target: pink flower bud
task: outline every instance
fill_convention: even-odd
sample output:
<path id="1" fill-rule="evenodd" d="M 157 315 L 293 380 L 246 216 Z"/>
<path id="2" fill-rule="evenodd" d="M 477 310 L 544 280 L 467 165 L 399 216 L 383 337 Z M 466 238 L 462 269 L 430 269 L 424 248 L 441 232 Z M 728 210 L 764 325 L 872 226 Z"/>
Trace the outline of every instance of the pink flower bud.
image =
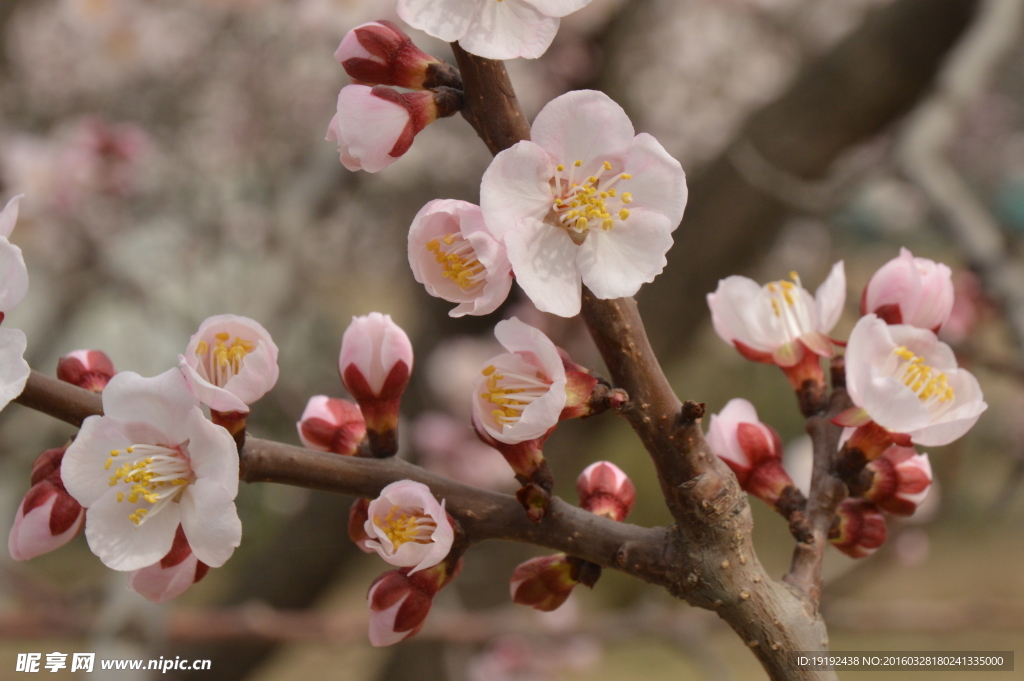
<path id="1" fill-rule="evenodd" d="M 355 317 L 343 336 L 339 362 L 340 375 L 346 388 L 359 404 L 366 424 L 371 450 L 375 456 L 391 456 L 397 451 L 397 435 L 400 401 L 407 386 L 413 365 L 412 345 L 404 331 L 387 315 L 374 312 L 366 316 Z"/>
<path id="2" fill-rule="evenodd" d="M 348 524 L 348 531 L 350 539 L 361 550 L 366 553 L 374 553 L 375 549 L 367 545 L 367 541 L 372 538 L 367 534 L 365 526 L 369 519 L 368 510 L 370 500 L 362 498 L 355 500 L 350 508 Z"/>
<path id="3" fill-rule="evenodd" d="M 864 492 L 863 496 L 884 510 L 895 515 L 911 516 L 928 494 L 932 481 L 932 471 L 927 454 L 919 454 L 912 448 L 893 445 L 880 457 L 867 464 L 866 468 L 874 474 L 870 488 Z"/>
<path id="4" fill-rule="evenodd" d="M 555 554 L 531 559 L 517 566 L 511 578 L 510 585 L 511 596 L 514 603 L 525 605 L 544 612 L 553 611 L 562 605 L 579 582 L 573 575 L 573 566 L 565 554 Z"/>
<path id="5" fill-rule="evenodd" d="M 900 255 L 882 266 L 872 277 L 863 292 L 861 300 L 861 315 L 875 313 L 888 324 L 906 324 L 938 333 L 949 317 L 954 304 L 954 292 L 950 267 L 924 258 L 915 258 L 907 248 L 901 248 Z"/>
<path id="6" fill-rule="evenodd" d="M 443 62 L 419 50 L 408 36 L 391 21 L 380 20 L 358 26 L 347 33 L 334 55 L 355 83 L 367 85 L 387 85 L 416 90 L 428 89 L 439 86 L 462 86 L 456 71 Z"/>
<path id="7" fill-rule="evenodd" d="M 592 464 L 585 469 L 577 479 L 576 486 L 582 508 L 595 514 L 604 516 L 620 522 L 625 520 L 632 509 L 637 491 L 628 476 L 620 468 L 609 462 L 601 461 Z"/>
<path id="8" fill-rule="evenodd" d="M 854 558 L 862 558 L 872 554 L 883 544 L 887 536 L 887 530 L 884 517 L 876 505 L 864 499 L 848 498 L 842 502 L 837 510 L 837 521 L 828 537 L 837 549 Z"/>
<path id="9" fill-rule="evenodd" d="M 369 638 L 372 646 L 379 647 L 392 645 L 416 634 L 422 626 L 430 610 L 434 596 L 452 580 L 462 568 L 461 558 L 452 569 L 445 563 L 411 574 L 409 567 L 387 572 L 376 579 L 368 591 L 367 600 L 370 611 Z"/>
<path id="10" fill-rule="evenodd" d="M 300 420 L 297 424 L 298 434 L 304 446 L 310 449 L 335 453 L 343 455 L 355 455 L 360 444 L 366 436 L 366 426 L 358 406 L 346 400 L 319 395 L 310 398 Z"/>
<path id="11" fill-rule="evenodd" d="M 737 398 L 729 401 L 720 413 L 711 417 L 707 438 L 710 449 L 733 470 L 743 490 L 763 500 L 774 507 L 786 489 L 794 486 L 792 481 L 782 466 L 783 447 L 778 433 L 771 427 L 761 423 L 752 404 L 745 399 Z"/>
<path id="12" fill-rule="evenodd" d="M 430 295 L 460 304 L 448 313 L 453 317 L 488 314 L 498 308 L 508 295 L 512 282 L 512 271 L 504 246 L 486 227 L 480 207 L 463 201 L 438 199 L 428 202 L 416 215 L 410 228 L 408 240 L 409 261 L 416 281 L 423 284 Z"/>
<path id="13" fill-rule="evenodd" d="M 349 171 L 363 170 L 373 173 L 381 171 L 407 152 L 419 132 L 438 118 L 452 115 L 461 109 L 462 94 L 449 88 L 441 88 L 437 91 L 404 93 L 382 86 L 371 87 L 356 84 L 344 87 L 339 93 L 336 113 L 329 124 L 326 139 L 337 143 L 341 162 Z"/>
<path id="14" fill-rule="evenodd" d="M 85 512 L 81 505 L 67 492 L 61 478 L 60 466 L 67 445 L 60 448 L 48 450 L 42 454 L 33 466 L 32 485 L 19 507 L 9 535 L 9 552 L 13 560 L 27 560 L 54 550 L 69 542 L 80 530 L 84 520 Z"/>
<path id="15" fill-rule="evenodd" d="M 164 558 L 150 566 L 130 572 L 129 588 L 155 603 L 162 603 L 183 594 L 192 584 L 197 583 L 208 573 L 209 566 L 198 560 L 192 551 L 181 526 L 179 524 L 171 548 Z"/>
<path id="16" fill-rule="evenodd" d="M 248 413 L 250 405 L 267 393 L 276 383 L 279 375 L 278 348 L 265 328 L 254 320 L 236 315 L 220 315 L 207 318 L 191 338 L 184 355 L 179 355 L 179 361 L 189 387 L 202 403 L 207 405 L 214 411 L 226 413 L 233 412 Z"/>
<path id="17" fill-rule="evenodd" d="M 58 379 L 67 382 L 96 393 L 102 392 L 111 378 L 115 375 L 116 371 L 111 360 L 104 352 L 97 350 L 77 350 L 67 354 L 58 361 L 57 372 Z"/>
<path id="18" fill-rule="evenodd" d="M 454 541 L 453 521 L 444 510 L 444 500 L 439 504 L 425 484 L 409 480 L 402 480 L 390 484 L 383 489 L 379 497 L 369 503 L 364 528 L 370 539 L 364 543 L 374 550 L 387 562 L 393 565 L 412 568 L 411 573 L 437 565 L 448 555 Z"/>

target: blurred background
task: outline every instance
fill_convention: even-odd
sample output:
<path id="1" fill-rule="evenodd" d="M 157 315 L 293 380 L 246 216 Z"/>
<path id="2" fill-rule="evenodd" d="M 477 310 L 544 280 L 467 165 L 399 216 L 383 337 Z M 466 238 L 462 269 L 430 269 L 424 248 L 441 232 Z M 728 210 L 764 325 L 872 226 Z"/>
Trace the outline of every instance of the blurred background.
<path id="1" fill-rule="evenodd" d="M 938 476 L 929 500 L 912 519 L 890 523 L 888 543 L 860 562 L 829 550 L 823 608 L 833 650 L 1024 650 L 1024 388 L 1020 260 L 1024 223 L 1024 56 L 1018 0 L 596 0 L 564 21 L 552 48 L 541 59 L 507 64 L 528 115 L 569 89 L 602 88 L 627 109 L 637 130 L 653 133 L 689 173 L 690 203 L 664 274 L 639 295 L 648 331 L 679 395 L 718 411 L 730 397 L 747 397 L 787 441 L 787 464 L 798 481 L 809 477 L 809 444 L 787 382 L 777 369 L 747 362 L 713 335 L 704 298 L 720 278 L 740 272 L 765 282 L 797 269 L 812 291 L 838 258 L 846 261 L 849 306 L 836 333 L 845 338 L 857 317 L 860 291 L 874 270 L 907 246 L 917 255 L 947 262 L 957 274 L 957 307 L 945 338 L 981 380 L 990 408 L 967 438 L 929 453 Z M 346 75 L 331 55 L 348 28 L 394 14 L 394 0 L 0 0 L 0 202 L 23 191 L 22 216 L 11 240 L 24 250 L 32 285 L 27 300 L 3 322 L 27 332 L 31 367 L 52 375 L 58 356 L 78 348 L 103 348 L 119 369 L 153 375 L 168 369 L 205 316 L 228 312 L 256 318 L 280 345 L 281 380 L 250 416 L 250 433 L 297 444 L 295 424 L 311 394 L 344 396 L 336 366 L 342 332 L 354 314 L 387 311 L 411 334 L 418 357 L 405 405 L 402 456 L 470 484 L 508 491 L 514 482 L 501 456 L 476 442 L 468 426 L 468 379 L 495 350 L 493 323 L 513 314 L 541 328 L 586 366 L 602 366 L 581 322 L 540 314 L 517 292 L 495 316 L 454 319 L 412 279 L 406 256 L 406 232 L 416 210 L 433 197 L 475 201 L 490 154 L 460 116 L 430 125 L 401 160 L 377 175 L 347 172 L 324 135 Z M 516 564 L 541 552 L 525 544 L 489 543 L 470 551 L 462 575 L 438 597 L 423 633 L 390 649 L 371 649 L 366 639 L 365 591 L 386 564 L 351 547 L 345 531 L 350 498 L 275 485 L 246 485 L 238 495 L 245 539 L 231 560 L 173 602 L 157 607 L 126 589 L 126 576 L 103 568 L 81 537 L 57 552 L 20 564 L 0 555 L 0 679 L 15 678 L 16 653 L 95 652 L 99 658 L 205 658 L 213 664 L 195 678 L 264 681 L 316 678 L 359 681 L 740 680 L 766 678 L 752 654 L 715 615 L 675 601 L 662 591 L 608 570 L 592 592 L 580 588 L 563 608 L 546 616 L 509 604 L 508 577 Z M 626 470 L 641 490 L 631 521 L 646 525 L 670 523 L 645 453 L 624 422 L 609 416 L 560 426 L 547 448 L 560 496 L 575 500 L 574 477 L 590 462 L 607 458 Z M 66 442 L 73 429 L 13 404 L 0 414 L 0 528 L 9 528 L 38 453 Z M 784 523 L 754 499 L 757 553 L 773 576 L 785 573 L 793 545 Z M 410 30 L 420 48 L 452 61 L 449 46 Z M 989 678 L 978 673 L 931 673 L 931 680 Z M 146 673 L 116 671 L 111 679 L 147 679 Z"/>

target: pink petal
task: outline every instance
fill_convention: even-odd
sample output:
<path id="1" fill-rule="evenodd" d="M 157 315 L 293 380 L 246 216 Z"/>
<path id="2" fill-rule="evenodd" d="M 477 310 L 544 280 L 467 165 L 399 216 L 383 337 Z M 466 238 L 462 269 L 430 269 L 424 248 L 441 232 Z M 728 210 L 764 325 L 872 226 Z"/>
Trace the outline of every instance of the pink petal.
<path id="1" fill-rule="evenodd" d="M 523 0 L 503 0 L 499 2 L 485 0 L 479 3 L 480 11 L 459 41 L 461 46 L 469 52 L 489 59 L 536 58 L 544 54 L 557 32 L 560 20 L 545 15 Z"/>
<path id="2" fill-rule="evenodd" d="M 554 199 L 550 183 L 554 175 L 554 165 L 549 154 L 534 142 L 523 141 L 499 153 L 493 160 L 483 175 L 480 192 L 483 216 L 489 230 L 500 240 L 521 226 L 543 221 L 552 208 Z"/>
<path id="3" fill-rule="evenodd" d="M 631 192 L 633 201 L 627 206 L 631 210 L 643 208 L 665 215 L 668 219 L 670 229 L 674 231 L 682 219 L 688 196 L 685 174 L 679 162 L 671 156 L 654 137 L 646 133 L 641 133 L 634 138 L 626 160 L 624 171 L 632 175 L 632 179 L 619 184 L 620 190 Z"/>
<path id="4" fill-rule="evenodd" d="M 18 194 L 9 200 L 5 206 L 0 212 L 0 236 L 6 239 L 10 237 L 17 220 L 19 213 L 20 200 L 24 197 L 24 194 Z"/>
<path id="5" fill-rule="evenodd" d="M 234 495 L 217 482 L 209 479 L 198 479 L 185 490 L 180 499 L 180 522 L 190 546 L 198 559 L 213 568 L 222 566 L 230 557 L 241 541 L 242 527 L 233 501 Z M 167 508 L 158 515 L 166 513 Z"/>
<path id="6" fill-rule="evenodd" d="M 601 300 L 633 296 L 644 283 L 650 283 L 663 269 L 667 262 L 665 254 L 672 245 L 672 225 L 664 215 L 638 207 L 625 222 L 617 223 L 611 230 L 595 229 L 590 230 L 586 239 L 579 247 L 576 260 L 585 285 Z"/>
<path id="7" fill-rule="evenodd" d="M 447 42 L 453 42 L 462 38 L 470 24 L 480 14 L 479 0 L 398 0 L 397 11 L 400 18 L 411 26 L 424 31 L 431 36 Z"/>
<path id="8" fill-rule="evenodd" d="M 0 328 L 0 410 L 23 392 L 24 387 L 31 372 L 30 367 L 23 357 L 27 344 L 26 336 L 20 329 Z"/>
<path id="9" fill-rule="evenodd" d="M 29 285 L 29 277 L 21 249 L 7 241 L 5 237 L 0 237 L 0 312 L 5 313 L 15 308 L 24 298 L 27 294 Z"/>
<path id="10" fill-rule="evenodd" d="M 539 310 L 565 317 L 578 315 L 581 308 L 582 281 L 576 262 L 577 248 L 564 229 L 558 228 L 539 221 L 525 221 L 518 228 L 507 233 L 504 238 L 510 261 L 519 284 Z"/>
<path id="11" fill-rule="evenodd" d="M 127 498 L 122 502 L 117 502 L 117 492 L 112 489 L 89 507 L 86 514 L 86 535 L 90 548 L 107 567 L 115 570 L 128 571 L 140 569 L 159 561 L 171 548 L 180 517 L 179 504 L 170 504 L 138 526 L 128 516 L 140 508 L 149 508 L 150 504 L 141 499 L 133 505 Z"/>
<path id="12" fill-rule="evenodd" d="M 584 162 L 576 172 L 584 177 L 596 174 L 604 161 L 611 162 L 614 172 L 623 167 L 634 140 L 634 129 L 625 111 L 604 93 L 591 90 L 580 90 L 567 93 L 549 102 L 537 116 L 531 129 L 531 140 L 568 168 L 576 159 Z"/>
<path id="13" fill-rule="evenodd" d="M 163 436 L 164 442 L 153 441 L 148 443 L 174 446 L 187 439 L 184 425 L 190 411 L 200 403 L 191 392 L 181 371 L 176 367 L 152 378 L 145 378 L 131 371 L 121 371 L 111 379 L 102 395 L 104 414 L 118 420 L 126 425 L 141 424 Z M 145 442 L 140 439 L 137 443 Z"/>
<path id="14" fill-rule="evenodd" d="M 826 280 L 820 285 L 815 294 L 815 299 L 818 321 L 817 330 L 823 334 L 828 335 L 840 318 L 846 301 L 846 280 L 843 260 L 834 264 Z"/>

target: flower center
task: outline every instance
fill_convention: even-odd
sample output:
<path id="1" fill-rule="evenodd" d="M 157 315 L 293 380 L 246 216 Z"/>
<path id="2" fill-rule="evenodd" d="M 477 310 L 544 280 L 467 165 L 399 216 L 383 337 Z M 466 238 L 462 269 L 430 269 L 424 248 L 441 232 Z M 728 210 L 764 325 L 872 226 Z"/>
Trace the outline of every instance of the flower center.
<path id="1" fill-rule="evenodd" d="M 481 393 L 481 397 L 497 407 L 490 413 L 497 424 L 503 426 L 512 426 L 517 423 L 526 407 L 538 398 L 544 395 L 549 391 L 551 383 L 538 373 L 534 376 L 512 371 L 499 372 L 493 364 L 482 369 L 482 375 L 487 377 L 486 392 Z"/>
<path id="2" fill-rule="evenodd" d="M 477 286 L 486 279 L 486 268 L 480 263 L 470 242 L 461 236 L 450 233 L 439 239 L 433 239 L 426 244 L 427 250 L 434 254 L 436 260 L 443 268 L 442 276 L 455 282 L 465 291 Z"/>
<path id="3" fill-rule="evenodd" d="M 133 459 L 116 468 L 109 481 L 111 487 L 123 484 L 128 487 L 128 492 L 118 491 L 117 502 L 127 501 L 134 505 L 141 499 L 153 505 L 149 508 L 138 508 L 128 516 L 136 526 L 141 525 L 145 520 L 154 516 L 170 503 L 177 500 L 181 493 L 195 478 L 188 459 L 179 449 L 155 445 L 136 444 L 121 450 L 112 450 L 103 469 L 110 470 L 117 458 L 123 454 L 132 455 Z"/>
<path id="4" fill-rule="evenodd" d="M 926 407 L 933 412 L 946 409 L 954 398 L 954 392 L 952 387 L 948 385 L 946 373 L 937 372 L 934 368 L 926 364 L 924 358 L 915 354 L 904 346 L 899 346 L 892 351 L 896 360 L 895 367 L 892 368 L 891 375 L 912 390 Z"/>
<path id="5" fill-rule="evenodd" d="M 375 515 L 373 521 L 375 525 L 381 529 L 391 542 L 395 551 L 402 545 L 409 542 L 421 544 L 428 544 L 433 541 L 432 536 L 437 527 L 436 522 L 430 517 L 424 514 L 422 509 L 412 508 L 403 513 L 397 506 L 391 508 L 386 517 L 382 519 L 379 515 Z"/>
<path id="6" fill-rule="evenodd" d="M 768 299 L 774 315 L 780 322 L 788 341 L 794 340 L 815 330 L 813 321 L 805 303 L 800 293 L 802 286 L 798 273 L 794 271 L 789 274 L 792 281 L 781 280 L 767 283 L 764 287 L 768 294 Z"/>
<path id="7" fill-rule="evenodd" d="M 603 162 L 601 170 L 595 175 L 584 178 L 576 178 L 577 169 L 583 165 L 582 160 L 576 160 L 567 175 L 562 176 L 566 169 L 563 164 L 557 165 L 552 187 L 554 198 L 552 209 L 559 226 L 565 229 L 575 244 L 582 244 L 590 229 L 599 227 L 604 230 L 611 230 L 617 221 L 625 221 L 631 213 L 625 206 L 633 201 L 630 191 L 620 193 L 614 187 L 619 181 L 632 179 L 632 174 L 620 173 L 607 178 L 602 175 L 613 168 L 609 161 Z"/>
<path id="8" fill-rule="evenodd" d="M 228 345 L 230 334 L 226 333 L 215 334 L 216 344 L 212 349 L 205 340 L 200 340 L 196 347 L 195 354 L 199 359 L 197 370 L 204 379 L 218 387 L 223 387 L 229 380 L 240 372 L 245 356 L 256 349 L 256 343 L 237 337 Z"/>

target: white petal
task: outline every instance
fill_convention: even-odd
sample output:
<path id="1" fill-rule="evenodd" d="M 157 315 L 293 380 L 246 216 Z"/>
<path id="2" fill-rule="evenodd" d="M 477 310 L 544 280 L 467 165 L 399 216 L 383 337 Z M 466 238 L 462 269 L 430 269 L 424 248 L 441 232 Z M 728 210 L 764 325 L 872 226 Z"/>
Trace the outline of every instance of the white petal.
<path id="1" fill-rule="evenodd" d="M 21 249 L 17 246 L 9 243 L 5 237 L 0 237 L 0 312 L 6 313 L 18 305 L 24 298 L 27 293 L 29 284 L 28 274 Z"/>
<path id="2" fill-rule="evenodd" d="M 955 354 L 947 344 L 938 340 L 937 336 L 930 330 L 913 326 L 908 324 L 891 325 L 887 328 L 895 344 L 905 346 L 915 354 L 924 357 L 927 364 L 940 371 L 946 371 L 956 369 L 958 365 Z"/>
<path id="3" fill-rule="evenodd" d="M 629 191 L 634 198 L 628 207 L 632 209 L 645 208 L 667 216 L 672 231 L 680 224 L 687 201 L 688 191 L 684 172 L 679 162 L 671 156 L 654 137 L 646 133 L 641 133 L 634 138 L 625 165 L 624 172 L 631 174 L 633 179 L 619 182 L 619 191 Z"/>
<path id="4" fill-rule="evenodd" d="M 897 346 L 890 335 L 888 326 L 874 314 L 869 314 L 860 319 L 851 333 L 845 352 L 846 377 L 847 389 L 852 400 L 857 406 L 864 407 L 865 393 L 869 388 L 874 373 L 872 367 L 883 366 L 887 358 Z"/>
<path id="5" fill-rule="evenodd" d="M 199 479 L 187 488 L 181 497 L 181 508 L 180 519 L 183 530 L 193 552 L 199 560 L 214 568 L 222 566 L 230 557 L 241 541 L 242 525 L 237 513 L 232 494 L 216 481 L 208 479 Z"/>
<path id="6" fill-rule="evenodd" d="M 431 36 L 447 42 L 453 42 L 462 38 L 468 26 L 479 14 L 483 0 L 398 0 L 397 11 L 402 20 L 415 28 L 422 30 Z"/>
<path id="7" fill-rule="evenodd" d="M 500 239 L 526 221 L 542 220 L 552 208 L 554 199 L 550 183 L 554 175 L 554 166 L 549 155 L 542 148 L 530 141 L 522 141 L 498 154 L 484 173 L 481 184 L 481 207 L 486 225 L 496 238 Z"/>
<path id="8" fill-rule="evenodd" d="M 459 40 L 460 45 L 469 52 L 489 59 L 538 58 L 548 49 L 558 30 L 559 19 L 547 16 L 523 0 L 483 0 L 478 13 Z"/>
<path id="9" fill-rule="evenodd" d="M 526 0 L 539 11 L 548 16 L 553 17 L 562 17 L 575 12 L 590 4 L 591 0 Z"/>
<path id="10" fill-rule="evenodd" d="M 584 284 L 600 299 L 613 299 L 634 295 L 644 283 L 650 283 L 664 268 L 667 261 L 665 255 L 672 245 L 672 225 L 664 215 L 643 209 L 635 209 L 626 221 L 618 223 L 610 230 L 591 229 L 584 243 L 578 247 L 577 260 Z"/>
<path id="11" fill-rule="evenodd" d="M 877 424 L 891 431 L 899 433 L 909 433 L 928 425 L 931 421 L 930 414 L 916 394 L 911 389 L 892 377 L 875 375 L 864 389 L 862 406 Z"/>
<path id="12" fill-rule="evenodd" d="M 199 407 L 193 409 L 189 415 L 186 426 L 188 431 L 188 452 L 191 466 L 198 479 L 209 479 L 219 483 L 233 498 L 237 495 L 239 478 L 239 459 L 235 442 L 227 430 L 206 419 Z"/>
<path id="13" fill-rule="evenodd" d="M 217 411 L 224 412 L 236 412 L 247 413 L 251 410 L 242 399 L 226 389 L 216 386 L 205 379 L 189 364 L 187 355 L 179 355 L 179 365 L 190 391 L 194 394 L 201 403 Z"/>
<path id="14" fill-rule="evenodd" d="M 532 363 L 535 358 L 539 363 L 538 368 L 542 370 L 547 379 L 553 382 L 565 379 L 565 371 L 563 362 L 554 343 L 540 330 L 523 322 L 515 317 L 497 323 L 494 332 L 496 339 L 510 352 L 520 354 Z"/>
<path id="15" fill-rule="evenodd" d="M 509 259 L 518 282 L 539 310 L 566 317 L 578 315 L 581 308 L 581 277 L 576 262 L 577 246 L 573 243 L 564 229 L 535 220 L 525 222 L 504 237 Z"/>
<path id="16" fill-rule="evenodd" d="M 576 172 L 584 177 L 595 174 L 601 167 L 602 162 L 609 161 L 617 173 L 623 166 L 634 140 L 634 129 L 625 111 L 604 93 L 591 90 L 581 90 L 567 93 L 549 102 L 537 116 L 531 129 L 531 139 L 567 168 L 578 159 L 584 163 Z"/>
<path id="17" fill-rule="evenodd" d="M 24 194 L 19 194 L 10 199 L 0 213 L 0 237 L 9 238 L 12 232 L 18 218 L 20 201 L 24 196 Z"/>
<path id="18" fill-rule="evenodd" d="M 22 393 L 31 371 L 30 367 L 23 357 L 27 344 L 26 336 L 20 329 L 0 328 L 0 410 Z"/>
<path id="19" fill-rule="evenodd" d="M 845 305 L 846 295 L 846 280 L 843 260 L 835 263 L 828 276 L 816 291 L 815 298 L 818 321 L 817 330 L 824 334 L 828 335 L 838 321 Z"/>
<path id="20" fill-rule="evenodd" d="M 105 470 L 104 466 L 112 450 L 123 450 L 128 446 L 134 444 L 124 431 L 123 424 L 108 416 L 90 416 L 84 422 L 79 432 L 67 450 L 61 464 L 61 477 L 66 489 L 82 506 L 89 507 L 112 489 L 109 483 L 113 470 Z"/>
<path id="21" fill-rule="evenodd" d="M 128 571 L 140 569 L 159 561 L 171 548 L 180 518 L 178 504 L 171 503 L 155 515 L 148 518 L 138 527 L 128 516 L 140 508 L 148 508 L 152 505 L 141 499 L 135 505 L 128 501 L 118 502 L 115 489 L 110 488 L 108 492 L 88 508 L 86 515 L 86 536 L 91 549 L 107 567 L 115 570 Z"/>
<path id="22" fill-rule="evenodd" d="M 361 85 L 350 85 L 343 88 L 339 94 L 337 105 L 338 131 L 349 155 L 358 160 L 363 170 L 373 173 L 381 171 L 397 159 L 389 154 L 410 120 L 409 111 L 401 105 L 373 95 L 369 87 Z"/>
<path id="23" fill-rule="evenodd" d="M 720 337 L 730 344 L 738 341 L 756 350 L 769 353 L 775 350 L 777 345 L 774 338 L 768 337 L 757 320 L 757 313 L 763 291 L 761 286 L 749 278 L 735 275 L 720 280 L 714 293 L 708 295 L 708 303 L 711 310 L 714 328 Z"/>
<path id="24" fill-rule="evenodd" d="M 130 437 L 139 437 L 130 427 L 137 424 L 159 432 L 163 437 L 163 441 L 150 441 L 140 438 L 136 443 L 157 444 L 175 446 L 187 439 L 185 423 L 192 408 L 198 406 L 198 400 L 191 392 L 181 371 L 175 368 L 151 378 L 145 378 L 133 372 L 123 371 L 116 374 L 110 381 L 102 394 L 104 414 L 125 423 Z"/>

